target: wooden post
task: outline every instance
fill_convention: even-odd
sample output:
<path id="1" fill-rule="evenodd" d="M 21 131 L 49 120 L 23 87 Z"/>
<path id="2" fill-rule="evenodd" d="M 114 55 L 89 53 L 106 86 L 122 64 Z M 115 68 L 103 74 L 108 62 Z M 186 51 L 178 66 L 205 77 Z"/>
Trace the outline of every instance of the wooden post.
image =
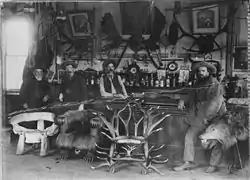
<path id="1" fill-rule="evenodd" d="M 19 134 L 19 138 L 17 146 L 16 154 L 18 155 L 22 155 L 24 153 L 25 139 L 25 133 L 23 132 Z"/>
<path id="2" fill-rule="evenodd" d="M 226 63 L 225 76 L 229 75 L 230 76 L 232 75 L 233 65 L 233 57 L 235 38 L 235 31 L 234 16 L 232 16 L 228 18 L 229 23 L 227 37 L 227 41 L 226 58 Z M 236 2 L 230 1 L 228 5 L 229 12 L 228 12 L 230 15 L 230 10 L 235 9 L 233 8 L 238 5 L 235 4 L 240 2 L 234 1 Z"/>
<path id="3" fill-rule="evenodd" d="M 41 145 L 40 152 L 40 156 L 46 156 L 48 153 L 48 139 L 46 133 L 43 133 L 41 136 Z"/>

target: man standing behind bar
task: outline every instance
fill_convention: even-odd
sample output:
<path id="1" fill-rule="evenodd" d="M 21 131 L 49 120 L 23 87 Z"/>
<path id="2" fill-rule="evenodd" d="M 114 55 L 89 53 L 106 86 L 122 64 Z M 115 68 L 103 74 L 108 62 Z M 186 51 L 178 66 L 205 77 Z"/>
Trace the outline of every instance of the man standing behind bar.
<path id="1" fill-rule="evenodd" d="M 208 125 L 209 119 L 219 114 L 222 114 L 226 112 L 226 108 L 223 95 L 224 93 L 224 89 L 222 85 L 218 81 L 215 76 L 216 72 L 216 69 L 213 65 L 203 61 L 198 63 L 194 65 L 193 70 L 197 76 L 197 80 L 194 86 L 193 92 L 189 95 L 187 103 L 186 102 L 184 106 L 184 101 L 180 100 L 178 109 L 183 109 L 186 104 L 187 110 L 187 116 L 186 120 L 189 127 L 185 136 L 184 155 L 183 159 L 185 163 L 180 166 L 174 168 L 175 171 L 179 171 L 188 169 L 194 167 L 195 149 L 195 143 L 199 135 L 206 127 Z M 219 143 L 214 148 L 211 153 L 210 161 L 210 165 L 206 171 L 207 172 L 214 172 L 220 162 L 222 155 L 221 147 L 219 147 Z"/>
<path id="2" fill-rule="evenodd" d="M 115 73 L 115 67 L 116 63 L 114 61 L 110 60 L 106 60 L 103 64 L 103 68 L 104 74 L 101 76 L 100 81 L 100 92 L 102 97 L 115 97 L 126 98 L 128 97 L 127 92 L 123 83 L 120 76 Z"/>
<path id="3" fill-rule="evenodd" d="M 76 69 L 77 65 L 74 61 L 67 61 L 63 63 L 62 66 L 66 71 L 66 76 L 63 78 L 62 83 L 62 88 L 61 92 L 59 96 L 59 100 L 61 101 L 70 102 L 80 102 L 86 100 L 87 100 L 88 96 L 87 95 L 87 89 L 86 82 L 83 76 L 78 72 L 76 72 L 75 67 Z"/>

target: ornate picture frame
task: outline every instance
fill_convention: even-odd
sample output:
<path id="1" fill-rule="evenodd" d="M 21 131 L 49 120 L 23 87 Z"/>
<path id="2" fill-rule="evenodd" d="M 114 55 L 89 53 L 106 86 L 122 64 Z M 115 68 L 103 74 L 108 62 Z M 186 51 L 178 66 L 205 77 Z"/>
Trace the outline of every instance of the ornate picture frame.
<path id="1" fill-rule="evenodd" d="M 219 30 L 219 9 L 218 5 L 209 5 L 211 6 L 206 6 L 195 8 L 192 9 L 192 13 L 193 29 L 193 33 L 196 34 L 204 34 L 217 33 Z"/>
<path id="2" fill-rule="evenodd" d="M 79 12 L 76 12 L 68 13 L 69 24 L 71 29 L 72 35 L 74 37 L 88 37 L 93 35 L 94 16 L 94 12 L 92 11 L 83 11 Z"/>

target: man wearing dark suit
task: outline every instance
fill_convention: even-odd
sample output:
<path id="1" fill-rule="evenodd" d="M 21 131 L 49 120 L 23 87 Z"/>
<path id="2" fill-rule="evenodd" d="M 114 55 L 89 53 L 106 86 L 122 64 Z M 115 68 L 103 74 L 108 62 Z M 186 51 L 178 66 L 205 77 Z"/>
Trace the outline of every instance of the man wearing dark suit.
<path id="1" fill-rule="evenodd" d="M 66 72 L 66 74 L 62 80 L 62 83 L 61 92 L 59 96 L 60 101 L 71 102 L 80 102 L 88 99 L 87 88 L 85 79 L 82 74 L 78 71 L 76 71 L 77 64 L 73 61 L 67 61 L 62 64 L 62 65 Z"/>

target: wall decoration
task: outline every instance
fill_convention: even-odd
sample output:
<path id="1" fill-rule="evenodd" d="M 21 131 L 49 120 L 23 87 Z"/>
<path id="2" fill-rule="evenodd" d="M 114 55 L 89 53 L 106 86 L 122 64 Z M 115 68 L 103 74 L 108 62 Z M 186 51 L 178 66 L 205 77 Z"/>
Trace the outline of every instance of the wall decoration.
<path id="1" fill-rule="evenodd" d="M 233 71 L 238 71 L 247 72 L 248 67 L 247 50 L 247 46 L 237 46 L 239 47 L 235 47 L 234 60 L 233 67 Z"/>
<path id="2" fill-rule="evenodd" d="M 81 12 L 69 13 L 68 18 L 69 16 L 69 21 L 73 37 L 82 37 L 91 36 L 93 31 L 92 25 L 94 21 L 93 20 L 93 19 L 91 21 L 91 15 L 93 18 L 93 15 L 94 15 L 92 11 L 83 11 L 85 12 Z"/>
<path id="3" fill-rule="evenodd" d="M 219 30 L 219 9 L 218 5 L 210 5 L 212 6 L 207 6 L 195 8 L 192 9 L 193 28 L 193 32 L 194 34 L 213 33 L 217 33 Z"/>

